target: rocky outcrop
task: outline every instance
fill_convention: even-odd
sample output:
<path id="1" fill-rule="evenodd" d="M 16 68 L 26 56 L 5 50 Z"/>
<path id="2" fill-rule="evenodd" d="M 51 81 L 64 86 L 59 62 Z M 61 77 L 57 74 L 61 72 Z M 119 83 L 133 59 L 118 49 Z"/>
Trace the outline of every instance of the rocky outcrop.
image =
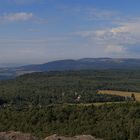
<path id="1" fill-rule="evenodd" d="M 0 140 L 38 140 L 38 139 L 30 134 L 26 134 L 19 132 L 9 131 L 11 132 L 0 132 Z"/>
<path id="2" fill-rule="evenodd" d="M 0 140 L 39 140 L 39 139 L 35 137 L 30 134 L 27 134 L 20 132 L 8 131 L 10 132 L 0 132 Z M 47 137 L 43 140 L 101 140 L 103 139 L 98 139 L 90 135 L 81 135 L 73 137 L 69 137 L 54 135 Z"/>
<path id="3" fill-rule="evenodd" d="M 53 136 L 50 136 L 44 139 L 45 140 L 101 140 L 103 139 L 98 139 L 90 135 L 83 135 L 72 137 L 67 137 L 55 135 L 51 135 Z"/>

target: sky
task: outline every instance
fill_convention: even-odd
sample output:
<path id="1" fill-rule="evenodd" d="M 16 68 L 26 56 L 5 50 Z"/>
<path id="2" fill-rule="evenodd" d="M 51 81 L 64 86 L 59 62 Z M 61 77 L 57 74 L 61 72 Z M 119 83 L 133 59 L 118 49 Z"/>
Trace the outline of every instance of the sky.
<path id="1" fill-rule="evenodd" d="M 9 66 L 29 64 L 45 63 L 50 61 L 64 59 L 69 59 L 92 58 L 101 57 L 124 58 L 140 58 L 140 0 L 0 0 L 0 66 Z"/>

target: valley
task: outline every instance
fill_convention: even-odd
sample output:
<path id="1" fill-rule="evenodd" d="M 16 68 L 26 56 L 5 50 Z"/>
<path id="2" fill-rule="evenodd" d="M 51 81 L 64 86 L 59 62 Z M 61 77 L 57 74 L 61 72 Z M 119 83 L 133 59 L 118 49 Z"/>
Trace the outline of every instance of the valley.
<path id="1" fill-rule="evenodd" d="M 48 140 L 52 140 L 60 138 L 66 140 L 69 136 L 69 139 L 73 139 L 74 136 L 84 135 L 88 136 L 92 136 L 92 140 L 96 139 L 93 137 L 100 138 L 106 140 L 113 140 L 139 139 L 140 113 L 140 105 L 139 101 L 140 87 L 140 76 L 139 69 L 135 70 L 112 70 L 91 70 L 69 71 L 61 71 L 39 72 L 31 73 L 19 76 L 13 79 L 5 80 L 0 81 L 0 132 L 19 131 L 25 133 L 29 133 L 41 139 L 46 137 L 51 138 Z M 131 98 L 132 93 L 135 95 L 136 101 Z M 56 134 L 61 137 L 53 137 L 55 133 Z M 128 97 L 126 101 L 126 96 L 130 96 Z M 47 137 L 52 135 L 52 137 Z"/>

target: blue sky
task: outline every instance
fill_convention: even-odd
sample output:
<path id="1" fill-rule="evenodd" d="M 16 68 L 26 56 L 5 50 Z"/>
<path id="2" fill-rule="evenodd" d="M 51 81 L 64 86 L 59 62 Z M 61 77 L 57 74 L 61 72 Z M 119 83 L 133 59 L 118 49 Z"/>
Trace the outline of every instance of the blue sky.
<path id="1" fill-rule="evenodd" d="M 140 1 L 138 0 L 1 0 L 0 7 L 0 66 L 23 64 L 42 63 L 59 59 L 77 59 L 87 57 L 109 57 L 140 58 Z"/>

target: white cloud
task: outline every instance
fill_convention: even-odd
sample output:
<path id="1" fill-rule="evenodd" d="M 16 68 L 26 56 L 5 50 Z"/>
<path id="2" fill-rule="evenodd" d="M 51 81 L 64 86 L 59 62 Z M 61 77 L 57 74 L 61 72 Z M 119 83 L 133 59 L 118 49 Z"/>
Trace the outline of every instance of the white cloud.
<path id="1" fill-rule="evenodd" d="M 77 30 L 82 28 L 86 30 L 82 31 L 77 31 L 74 35 L 79 36 L 77 37 L 73 36 L 73 32 L 72 34 L 62 34 L 63 31 L 61 31 L 61 35 L 53 37 L 52 32 L 48 32 L 47 35 L 50 34 L 51 36 L 50 38 L 44 39 L 40 37 L 40 39 L 33 39 L 33 35 L 31 39 L 16 39 L 0 39 L 1 48 L 0 55 L 0 61 L 16 62 L 16 61 L 21 62 L 37 63 L 46 60 L 59 59 L 70 58 L 93 57 L 139 57 L 138 54 L 140 52 L 130 52 L 130 50 L 133 51 L 133 49 L 129 49 L 129 47 L 139 47 L 140 41 L 140 18 L 138 17 L 131 18 L 125 17 L 118 15 L 114 12 L 100 9 L 93 8 L 87 9 L 76 9 L 78 14 L 74 12 L 74 16 L 78 16 L 77 19 L 80 18 L 80 21 L 75 24 L 76 25 L 74 29 L 78 26 Z M 32 13 L 20 12 L 22 13 L 11 13 L 0 16 L 0 21 L 8 22 L 31 21 L 37 23 L 46 23 L 46 20 L 37 17 Z M 27 29 L 27 31 L 32 32 L 39 32 L 40 30 L 36 29 L 32 28 Z M 72 10 L 70 7 L 70 12 Z M 119 20 L 119 16 L 121 17 Z M 73 20 L 72 23 L 73 25 Z M 59 24 L 58 27 L 59 29 Z M 43 33 L 41 29 L 41 31 Z"/>
<path id="2" fill-rule="evenodd" d="M 135 33 L 139 33 L 140 35 L 140 29 L 139 31 L 140 25 L 140 17 L 138 17 L 137 20 L 132 21 L 128 22 L 130 21 L 126 22 L 124 22 L 120 23 L 119 27 L 114 28 L 110 31 L 115 34 L 118 33 L 128 32 L 128 33 L 132 32 L 134 34 Z"/>
<path id="3" fill-rule="evenodd" d="M 5 14 L 2 16 L 0 16 L 0 20 L 3 22 L 11 22 L 20 21 L 24 21 L 31 20 L 33 17 L 33 13 L 19 12 L 17 13 L 13 13 Z"/>
<path id="4" fill-rule="evenodd" d="M 5 45 L 3 44 L 8 45 L 9 44 L 13 45 L 18 44 L 22 44 L 27 45 L 25 44 L 38 45 L 43 45 L 41 44 L 45 45 L 49 42 L 48 41 L 47 39 L 0 39 L 0 44 L 1 44 Z"/>
<path id="5" fill-rule="evenodd" d="M 103 9 L 98 8 L 94 6 L 85 6 L 87 5 L 83 6 L 77 5 L 72 7 L 68 5 L 59 5 L 58 9 L 59 7 L 59 11 L 60 10 L 67 12 L 74 12 L 75 14 L 76 15 L 80 13 L 80 15 L 83 15 L 81 16 L 84 20 L 86 20 L 84 19 L 93 21 L 97 20 L 95 21 L 105 20 L 109 20 L 113 18 L 114 19 L 118 20 L 119 18 L 120 17 L 116 15 L 118 15 L 118 11 L 115 11 Z"/>
<path id="6" fill-rule="evenodd" d="M 4 23 L 15 22 L 22 22 L 29 21 L 39 24 L 45 24 L 49 22 L 44 18 L 38 17 L 34 15 L 34 14 L 30 12 L 31 13 L 25 12 L 18 12 L 16 13 L 6 13 L 2 15 L 0 15 L 0 23 Z"/>
<path id="7" fill-rule="evenodd" d="M 122 55 L 122 56 L 129 54 L 129 55 L 133 53 L 129 51 L 131 51 L 134 49 L 130 49 L 134 46 L 136 47 L 139 47 L 140 41 L 140 17 L 138 17 L 133 20 L 127 21 L 123 22 L 125 21 L 120 22 L 116 25 L 99 29 L 91 30 L 76 32 L 75 34 L 82 37 L 83 38 L 87 39 L 88 43 L 92 46 L 91 47 L 95 46 L 95 49 L 98 48 L 98 50 L 103 51 L 105 55 L 112 54 L 117 54 L 120 56 L 121 53 Z M 138 53 L 140 52 L 135 52 Z"/>
<path id="8" fill-rule="evenodd" d="M 121 53 L 125 53 L 126 50 L 125 50 L 124 46 L 118 45 L 109 45 L 105 47 L 105 52 L 109 54 L 112 53 L 110 54 L 114 53 L 113 54 Z"/>
<path id="9" fill-rule="evenodd" d="M 32 4 L 33 3 L 43 1 L 41 0 L 37 1 L 39 0 L 4 0 L 7 1 L 9 3 L 14 3 L 19 5 Z"/>
<path id="10" fill-rule="evenodd" d="M 88 8 L 86 9 L 87 13 L 88 16 L 87 16 L 89 20 L 107 20 L 114 19 L 118 19 L 118 15 L 117 17 L 118 12 L 111 11 L 102 9 L 101 11 L 101 9 L 93 8 Z"/>

